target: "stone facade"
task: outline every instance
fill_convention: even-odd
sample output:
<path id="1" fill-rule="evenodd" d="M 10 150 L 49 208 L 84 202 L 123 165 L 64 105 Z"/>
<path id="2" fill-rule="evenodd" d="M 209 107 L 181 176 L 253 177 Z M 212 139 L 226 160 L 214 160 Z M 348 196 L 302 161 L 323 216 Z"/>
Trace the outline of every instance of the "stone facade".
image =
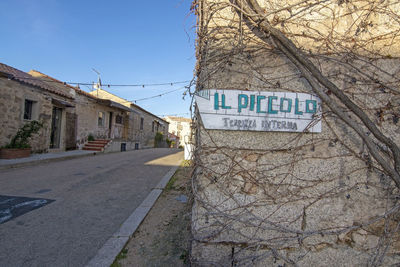
<path id="1" fill-rule="evenodd" d="M 75 148 L 81 148 L 87 140 L 89 135 L 91 135 L 96 139 L 111 139 L 115 143 L 125 142 L 128 141 L 127 134 L 127 122 L 130 110 L 123 106 L 118 105 L 109 101 L 105 101 L 83 91 L 78 88 L 67 85 L 45 74 L 33 70 L 29 72 L 29 74 L 47 84 L 65 92 L 70 92 L 74 97 L 73 108 L 69 108 L 67 112 L 74 115 L 75 119 L 75 125 L 69 125 L 69 128 L 74 127 L 76 144 L 75 143 Z M 102 114 L 103 118 L 99 121 L 100 112 Z M 120 148 L 114 150 L 118 151 Z"/>
<path id="2" fill-rule="evenodd" d="M 128 137 L 129 117 L 132 110 L 115 102 L 97 98 L 77 88 L 65 84 L 49 76 L 37 71 L 30 71 L 29 74 L 0 63 L 0 103 L 2 107 L 0 137 L 0 147 L 8 144 L 20 127 L 32 120 L 37 120 L 43 122 L 44 127 L 29 141 L 33 152 L 63 151 L 64 150 L 81 148 L 91 134 L 95 139 L 110 139 L 114 142 L 106 151 L 120 151 L 122 142 L 126 145 L 126 149 L 135 149 L 135 145 Z"/>
<path id="3" fill-rule="evenodd" d="M 168 131 L 168 122 L 154 115 L 129 101 L 112 94 L 106 91 L 101 89 L 96 90 L 91 92 L 92 95 L 102 99 L 106 99 L 114 101 L 131 109 L 133 111 L 129 114 L 127 135 L 129 140 L 130 140 L 134 143 L 141 148 L 150 148 L 154 147 L 154 139 L 157 132 L 161 132 L 165 138 L 167 137 Z"/>
<path id="4" fill-rule="evenodd" d="M 179 145 L 183 147 L 186 143 L 191 143 L 192 141 L 192 130 L 191 128 L 192 120 L 187 118 L 171 116 L 167 116 L 164 118 L 168 123 L 169 121 L 169 132 L 179 137 Z"/>
<path id="5" fill-rule="evenodd" d="M 192 216 L 192 229 L 193 237 L 192 254 L 193 266 L 343 266 L 391 265 L 400 262 L 400 237 L 398 233 L 399 204 L 397 197 L 399 191 L 392 180 L 372 158 L 362 139 L 323 103 L 322 112 L 322 133 L 261 132 L 210 130 L 204 128 L 201 118 L 197 113 L 194 188 L 195 195 Z M 310 85 L 291 62 L 271 44 L 251 32 L 229 1 L 200 0 L 196 2 L 199 20 L 197 56 L 198 91 L 210 89 L 235 89 L 251 91 L 314 93 Z M 314 64 L 367 114 L 383 133 L 396 143 L 400 145 L 400 134 L 398 123 L 400 101 L 396 76 L 400 71 L 398 59 L 377 57 L 372 59 L 355 56 L 325 54 L 312 59 Z M 260 1 L 277 3 L 282 1 Z M 371 135 L 364 127 L 366 134 Z"/>
<path id="6" fill-rule="evenodd" d="M 46 152 L 49 148 L 51 116 L 52 116 L 52 105 L 50 97 L 43 94 L 41 90 L 32 86 L 24 85 L 14 81 L 2 78 L 0 78 L 0 103 L 1 107 L 0 120 L 0 147 L 8 144 L 11 139 L 22 126 L 30 120 L 23 120 L 24 104 L 26 98 L 33 100 L 37 103 L 34 112 L 34 119 L 43 121 L 45 126 L 40 131 L 30 142 L 33 151 L 40 152 Z"/>
<path id="7" fill-rule="evenodd" d="M 2 114 L 0 138 L 0 146 L 7 145 L 11 139 L 22 126 L 30 121 L 35 120 L 43 122 L 43 128 L 31 139 L 30 143 L 33 152 L 44 152 L 61 150 L 65 150 L 67 140 L 65 118 L 66 112 L 70 111 L 71 102 L 73 101 L 73 95 L 69 92 L 62 91 L 35 80 L 31 80 L 32 77 L 26 73 L 20 71 L 0 63 L 0 89 L 1 93 L 0 100 L 1 106 L 3 107 Z M 60 117 L 60 123 L 56 126 L 58 131 L 52 131 L 53 127 L 53 112 L 56 107 L 62 112 L 56 115 Z M 30 110 L 29 115 L 25 115 L 27 101 L 29 102 Z"/>

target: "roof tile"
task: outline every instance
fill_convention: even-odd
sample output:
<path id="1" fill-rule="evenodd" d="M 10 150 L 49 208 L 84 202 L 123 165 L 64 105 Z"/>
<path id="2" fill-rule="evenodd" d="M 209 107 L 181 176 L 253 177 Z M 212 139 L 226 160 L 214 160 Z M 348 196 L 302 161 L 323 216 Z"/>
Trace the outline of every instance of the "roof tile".
<path id="1" fill-rule="evenodd" d="M 25 84 L 29 85 L 34 86 L 43 90 L 59 95 L 69 98 L 71 98 L 71 96 L 61 91 L 56 89 L 55 87 L 51 86 L 32 76 L 27 73 L 14 68 L 2 63 L 0 63 L 0 73 L 6 74 L 8 78 L 19 82 Z"/>

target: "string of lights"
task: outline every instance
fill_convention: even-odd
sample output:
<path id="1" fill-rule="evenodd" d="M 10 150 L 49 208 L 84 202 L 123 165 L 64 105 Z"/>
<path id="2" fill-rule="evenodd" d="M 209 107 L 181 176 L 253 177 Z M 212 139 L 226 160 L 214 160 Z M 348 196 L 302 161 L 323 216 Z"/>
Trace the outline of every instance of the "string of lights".
<path id="1" fill-rule="evenodd" d="M 110 88 L 111 87 L 140 87 L 145 88 L 143 87 L 160 86 L 164 86 L 168 85 L 173 86 L 179 84 L 187 83 L 191 82 L 191 80 L 187 80 L 185 81 L 178 81 L 159 83 L 138 84 L 101 84 L 102 86 Z M 93 82 L 90 83 L 86 82 L 71 82 L 67 81 L 69 82 L 61 82 L 65 84 L 73 85 L 82 86 L 80 85 L 87 86 L 94 86 L 92 85 L 97 83 Z M 44 78 L 30 77 L 23 77 L 13 76 L 12 78 L 22 79 L 27 80 L 36 80 L 40 81 Z M 46 82 L 51 82 L 58 83 L 61 81 L 50 80 L 52 79 L 46 79 Z"/>
<path id="2" fill-rule="evenodd" d="M 168 85 L 173 86 L 177 84 L 189 83 L 191 81 L 189 80 L 185 81 L 179 81 L 163 83 L 159 83 L 141 84 L 101 84 L 102 86 L 107 87 L 140 87 L 145 88 L 143 87 L 160 86 L 164 86 Z M 93 83 L 84 83 L 70 82 L 66 82 L 67 84 L 74 85 L 93 85 Z"/>
<path id="3" fill-rule="evenodd" d="M 177 91 L 187 88 L 187 86 L 183 86 L 185 87 L 182 87 L 169 91 L 159 94 L 148 97 L 143 98 L 134 100 L 131 101 L 133 102 L 137 103 L 136 102 L 150 99 L 160 97 Z"/>
<path id="4" fill-rule="evenodd" d="M 173 116 L 177 116 L 190 115 L 190 113 L 188 112 L 186 113 L 181 113 L 173 114 L 169 114 L 155 115 L 159 117 Z"/>

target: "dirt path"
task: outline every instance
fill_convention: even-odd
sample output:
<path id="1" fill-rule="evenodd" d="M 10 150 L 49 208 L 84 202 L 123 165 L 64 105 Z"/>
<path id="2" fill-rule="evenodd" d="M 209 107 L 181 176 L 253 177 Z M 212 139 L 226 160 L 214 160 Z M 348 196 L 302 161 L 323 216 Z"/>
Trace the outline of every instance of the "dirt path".
<path id="1" fill-rule="evenodd" d="M 172 266 L 176 267 L 183 266 L 189 266 L 189 244 L 190 240 L 191 206 L 190 177 L 192 168 L 186 160 L 181 166 L 172 178 L 159 198 L 145 219 L 114 263 L 111 267 L 124 266 Z"/>

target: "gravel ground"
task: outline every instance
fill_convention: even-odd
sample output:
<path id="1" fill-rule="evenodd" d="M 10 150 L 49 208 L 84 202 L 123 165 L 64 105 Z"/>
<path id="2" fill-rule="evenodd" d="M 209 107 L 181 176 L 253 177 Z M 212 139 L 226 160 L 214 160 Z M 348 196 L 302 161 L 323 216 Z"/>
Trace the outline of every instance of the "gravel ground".
<path id="1" fill-rule="evenodd" d="M 177 267 L 190 265 L 189 260 L 189 252 L 191 237 L 190 227 L 191 221 L 191 209 L 192 203 L 190 178 L 192 170 L 189 161 L 184 161 L 181 166 L 174 175 L 157 201 L 136 232 L 112 265 L 112 267 L 123 266 L 172 266 Z"/>

